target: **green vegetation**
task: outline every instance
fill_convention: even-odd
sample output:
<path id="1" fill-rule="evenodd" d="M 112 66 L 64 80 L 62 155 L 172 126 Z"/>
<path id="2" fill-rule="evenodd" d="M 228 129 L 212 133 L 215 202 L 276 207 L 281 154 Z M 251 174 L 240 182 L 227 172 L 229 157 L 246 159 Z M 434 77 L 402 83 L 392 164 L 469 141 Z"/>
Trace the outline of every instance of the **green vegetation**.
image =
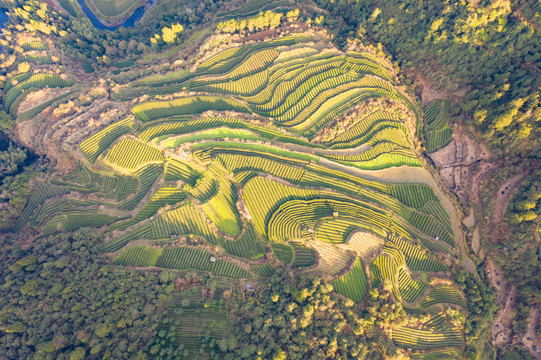
<path id="1" fill-rule="evenodd" d="M 39 105 L 19 114 L 17 119 L 19 122 L 28 120 L 34 117 L 40 113 L 48 107 L 72 95 L 77 93 L 80 90 L 76 89 L 72 89 L 49 100 L 44 102 Z"/>
<path id="2" fill-rule="evenodd" d="M 363 267 L 362 261 L 358 258 L 350 271 L 345 275 L 339 278 L 332 283 L 337 293 L 341 294 L 348 298 L 349 298 L 358 303 L 362 301 L 367 294 L 369 287 L 368 283 Z"/>
<path id="3" fill-rule="evenodd" d="M 252 226 L 248 225 L 244 233 L 238 240 L 232 241 L 226 240 L 221 244 L 224 248 L 229 254 L 246 258 L 259 258 L 263 256 L 266 252 L 264 248 L 257 238 Z"/>
<path id="4" fill-rule="evenodd" d="M 425 115 L 425 125 L 424 125 L 426 144 L 426 148 L 428 152 L 433 152 L 449 143 L 451 139 L 452 129 L 448 126 L 449 114 L 449 101 L 434 100 L 426 110 Z"/>
<path id="5" fill-rule="evenodd" d="M 414 4 L 404 0 L 392 0 L 374 7 L 372 2 L 360 2 L 316 0 L 317 4 L 331 14 L 323 19 L 339 45 L 345 45 L 352 34 L 358 42 L 369 43 L 363 36 L 369 36 L 370 40 L 391 54 L 404 73 L 410 75 L 412 80 L 420 75 L 435 88 L 444 92 L 457 94 L 452 110 L 465 118 L 465 123 L 476 128 L 490 144 L 507 152 L 529 157 L 529 151 L 539 149 L 539 126 L 534 125 L 539 119 L 539 102 L 536 78 L 537 70 L 525 65 L 530 62 L 536 63 L 540 40 L 538 28 L 539 20 L 538 5 L 530 5 L 533 1 L 486 2 L 474 7 L 464 3 L 453 5 L 441 2 L 419 3 Z M 428 136 L 427 149 L 443 144 L 448 135 Z M 461 95 L 455 89 L 471 89 Z M 494 46 L 498 48 L 498 52 L 493 52 Z"/>
<path id="6" fill-rule="evenodd" d="M 103 35 L 81 19 L 67 19 L 30 0 L 27 8 L 13 12 L 18 26 L 9 25 L 5 42 L 11 46 L 2 60 L 5 71 L 4 106 L 10 111 L 22 104 L 27 110 L 2 117 L 2 128 L 15 132 L 51 161 L 37 160 L 38 174 L 0 184 L 9 214 L 20 211 L 20 216 L 9 225 L 23 235 L 3 287 L 9 288 L 17 275 L 52 261 L 27 283 L 18 283 L 13 291 L 29 297 L 37 290 L 51 292 L 41 281 L 57 270 L 69 273 L 62 258 L 25 250 L 53 236 L 63 242 L 80 228 L 96 228 L 100 240 L 82 250 L 97 257 L 107 252 L 114 271 L 159 274 L 160 313 L 144 343 L 125 343 L 112 350 L 107 340 L 132 328 L 139 315 L 156 311 L 156 299 L 143 299 L 149 306 L 122 321 L 108 322 L 89 332 L 69 334 L 69 358 L 205 359 L 368 358 L 418 356 L 462 356 L 474 350 L 474 340 L 487 335 L 487 321 L 495 311 L 493 293 L 475 276 L 460 270 L 468 259 L 467 247 L 447 211 L 447 202 L 419 156 L 419 147 L 409 134 L 424 132 L 429 153 L 449 142 L 451 109 L 448 101 L 433 101 L 424 114 L 396 69 L 378 48 L 352 41 L 346 52 L 332 46 L 321 26 L 336 19 L 336 13 L 312 14 L 314 4 L 294 9 L 286 2 L 254 0 L 224 12 L 221 1 L 210 0 L 198 5 L 166 1 L 154 5 L 133 30 L 123 29 Z M 30 358 L 31 346 L 44 358 L 68 358 L 61 350 L 67 339 L 12 339 L 15 349 L 7 358 Z M 133 294 L 130 284 L 119 277 L 112 292 L 83 310 L 70 302 L 70 319 Z M 0 328 L 21 335 L 29 326 L 5 303 Z M 527 222 L 535 196 L 535 191 L 513 206 Z M 44 305 L 57 310 L 49 323 L 64 318 L 62 301 Z M 15 173 L 24 156 L 5 160 L 10 174 Z M 211 24 L 214 18 L 200 9 L 217 14 L 219 23 L 203 31 L 199 23 Z M 120 7 L 111 7 L 109 16 L 121 16 Z M 109 267 L 93 267 L 91 273 L 109 272 Z M 74 85 L 67 90 L 34 90 Z M 96 70 L 95 74 L 82 76 L 82 70 Z M 70 293 L 64 287 L 54 293 Z"/>
<path id="7" fill-rule="evenodd" d="M 106 154 L 105 159 L 109 162 L 117 166 L 128 169 L 137 169 L 142 165 L 151 162 L 163 161 L 163 155 L 158 149 L 148 146 L 131 138 L 124 138 L 113 146 Z"/>
<path id="8" fill-rule="evenodd" d="M 428 349 L 452 346 L 461 348 L 463 345 L 463 339 L 459 329 L 450 329 L 446 331 L 440 332 L 426 330 L 422 330 L 404 327 L 396 328 L 392 333 L 392 337 L 394 341 L 398 346 L 416 349 Z"/>
<path id="9" fill-rule="evenodd" d="M 428 256 L 422 252 L 422 247 L 417 247 L 398 237 L 394 236 L 390 236 L 389 240 L 404 254 L 406 262 L 410 270 L 415 271 L 445 271 L 449 268 L 435 261 Z"/>
<path id="10" fill-rule="evenodd" d="M 297 277 L 279 269 L 276 274 L 265 280 L 266 286 L 256 287 L 253 297 L 245 298 L 241 289 L 232 293 L 230 312 L 231 332 L 227 341 L 217 343 L 226 358 L 239 358 L 244 353 L 255 357 L 258 350 L 265 359 L 279 358 L 288 350 L 288 357 L 295 358 L 311 357 L 314 353 L 327 358 L 370 358 L 371 354 L 385 358 L 396 354 L 396 348 L 383 330 L 389 323 L 401 320 L 405 314 L 400 304 L 392 307 L 389 294 L 383 291 L 370 297 L 365 307 L 350 300 L 346 300 L 332 293 L 332 286 L 319 279 L 308 276 Z M 299 346 L 295 344 L 305 344 L 307 338 L 311 339 L 308 346 Z M 329 342 L 337 345 L 329 347 Z M 337 330 L 336 334 L 329 334 Z M 273 320 L 265 322 L 269 318 Z"/>
<path id="11" fill-rule="evenodd" d="M 214 284 L 204 287 L 198 286 L 179 293 L 173 294 L 169 303 L 168 310 L 158 331 L 158 335 L 150 345 L 150 354 L 158 354 L 167 349 L 172 357 L 184 359 L 198 357 L 200 349 L 212 352 L 216 342 L 224 339 L 227 327 L 227 314 L 223 299 L 219 298 L 224 289 Z M 215 288 L 213 299 L 203 298 L 203 291 Z"/>
<path id="12" fill-rule="evenodd" d="M 136 106 L 132 108 L 132 112 L 140 121 L 151 121 L 176 115 L 197 114 L 209 110 L 221 111 L 230 110 L 234 110 L 244 112 L 248 111 L 241 104 L 232 99 L 206 96 L 196 97 L 182 98 L 166 102 L 151 102 Z"/>
<path id="13" fill-rule="evenodd" d="M 263 277 L 267 277 L 271 276 L 274 272 L 274 271 L 271 266 L 267 263 L 265 263 L 265 264 L 257 266 L 252 266 L 251 270 L 257 274 Z"/>
<path id="14" fill-rule="evenodd" d="M 122 252 L 120 256 L 115 259 L 115 264 L 119 265 L 130 266 L 153 266 L 161 255 L 162 250 L 145 246 L 134 246 L 129 248 Z"/>
<path id="15" fill-rule="evenodd" d="M 218 14 L 218 19 L 231 19 L 239 17 L 245 17 L 257 14 L 257 13 L 274 8 L 278 6 L 288 6 L 288 3 L 286 2 L 274 0 L 251 0 L 245 4 L 240 7 L 230 11 Z"/>
<path id="16" fill-rule="evenodd" d="M 79 146 L 81 152 L 89 162 L 93 163 L 98 157 L 106 149 L 118 138 L 133 129 L 135 125 L 133 119 L 127 118 L 127 119 L 117 122 L 111 125 L 90 137 L 81 143 Z"/>
<path id="17" fill-rule="evenodd" d="M 465 303 L 462 297 L 456 289 L 450 286 L 446 285 L 440 285 L 433 288 L 423 300 L 421 305 L 426 308 L 435 304 L 446 303 L 455 304 L 460 306 L 465 307 Z"/>
<path id="18" fill-rule="evenodd" d="M 183 247 L 157 249 L 146 246 L 134 246 L 126 249 L 115 261 L 118 265 L 149 266 L 153 266 L 170 269 L 188 269 L 209 272 L 216 276 L 222 276 L 236 278 L 248 277 L 251 275 L 245 270 L 232 263 L 214 258 L 210 253 L 202 249 Z"/>
<path id="19" fill-rule="evenodd" d="M 293 259 L 294 255 L 294 251 L 292 247 L 290 245 L 286 244 L 271 244 L 271 248 L 272 248 L 274 254 L 278 260 L 282 261 L 287 264 L 291 263 Z"/>
<path id="20" fill-rule="evenodd" d="M 4 100 L 4 106 L 6 110 L 12 114 L 16 114 L 18 106 L 18 99 L 25 95 L 25 92 L 31 89 L 39 89 L 47 87 L 59 87 L 61 88 L 73 85 L 73 82 L 69 80 L 64 80 L 57 75 L 51 74 L 37 74 L 31 76 L 27 79 L 18 83 L 7 90 Z"/>
<path id="21" fill-rule="evenodd" d="M 11 346 L 0 345 L 3 358 L 20 359 L 34 357 L 75 358 L 74 353 L 81 352 L 99 358 L 126 358 L 142 356 L 148 349 L 146 344 L 156 336 L 155 326 L 162 318 L 167 299 L 166 284 L 162 284 L 158 275 L 153 272 L 142 272 L 112 265 L 109 258 L 91 250 L 101 242 L 101 236 L 94 230 L 86 229 L 72 233 L 43 237 L 34 241 L 33 246 L 23 251 L 11 242 L 17 239 L 9 234 L 10 239 L 2 238 L 1 262 L 7 266 L 2 266 L 2 277 L 5 281 L 4 296 L 0 297 L 3 337 Z M 69 316 L 72 320 L 60 325 L 56 318 L 60 315 Z M 18 342 L 23 335 L 39 346 Z M 81 334 L 93 338 L 92 342 L 81 341 Z M 10 304 L 13 300 L 18 302 L 17 311 Z M 88 314 L 82 309 L 89 309 Z"/>
<path id="22" fill-rule="evenodd" d="M 398 282 L 401 296 L 403 300 L 411 303 L 415 301 L 423 292 L 427 287 L 427 285 L 419 281 L 412 279 L 410 275 L 406 273 L 403 269 L 399 269 Z"/>
<path id="23" fill-rule="evenodd" d="M 293 242 L 291 244 L 294 251 L 294 256 L 293 260 L 291 264 L 291 268 L 307 267 L 313 265 L 316 260 L 316 254 L 312 249 L 305 246 L 299 243 Z"/>

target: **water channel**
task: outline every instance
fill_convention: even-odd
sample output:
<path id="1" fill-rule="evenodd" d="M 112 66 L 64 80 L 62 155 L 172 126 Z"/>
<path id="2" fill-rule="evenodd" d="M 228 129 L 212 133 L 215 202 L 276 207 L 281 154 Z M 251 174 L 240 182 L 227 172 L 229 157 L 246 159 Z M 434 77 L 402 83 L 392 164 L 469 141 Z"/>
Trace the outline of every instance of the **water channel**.
<path id="1" fill-rule="evenodd" d="M 132 27 L 141 19 L 145 12 L 153 2 L 153 0 L 149 0 L 144 6 L 138 8 L 125 22 L 120 25 L 113 27 L 109 27 L 103 24 L 89 8 L 86 4 L 84 0 L 77 0 L 84 12 L 94 26 L 99 29 L 114 31 L 120 27 Z"/>

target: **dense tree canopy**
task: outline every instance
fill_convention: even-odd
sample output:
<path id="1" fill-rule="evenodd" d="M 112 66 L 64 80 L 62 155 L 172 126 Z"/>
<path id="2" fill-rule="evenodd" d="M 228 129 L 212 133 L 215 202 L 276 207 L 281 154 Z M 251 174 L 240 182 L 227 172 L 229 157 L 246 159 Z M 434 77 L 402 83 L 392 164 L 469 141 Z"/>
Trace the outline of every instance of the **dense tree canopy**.
<path id="1" fill-rule="evenodd" d="M 166 285 L 162 285 L 157 274 L 112 266 L 106 257 L 98 253 L 96 245 L 102 240 L 97 232 L 83 229 L 73 234 L 64 234 L 36 239 L 31 246 L 23 246 L 9 238 L 1 239 L 1 263 L 5 265 L 1 267 L 3 295 L 0 299 L 0 325 L 5 332 L 0 339 L 0 357 L 4 359 L 18 359 L 29 358 L 31 354 L 40 359 L 119 359 L 146 358 L 147 342 L 153 337 L 167 299 L 165 292 Z"/>
<path id="2" fill-rule="evenodd" d="M 220 349 L 226 353 L 225 359 L 285 359 L 287 354 L 287 359 L 342 359 L 363 358 L 377 359 L 396 354 L 396 348 L 385 331 L 391 324 L 398 325 L 405 316 L 402 306 L 391 299 L 390 292 L 373 290 L 364 305 L 356 304 L 333 293 L 332 285 L 316 277 L 298 277 L 280 269 L 274 276 L 263 282 L 253 296 L 245 296 L 243 291 L 232 292 L 230 314 L 232 325 L 232 332 L 229 338 L 219 343 Z"/>

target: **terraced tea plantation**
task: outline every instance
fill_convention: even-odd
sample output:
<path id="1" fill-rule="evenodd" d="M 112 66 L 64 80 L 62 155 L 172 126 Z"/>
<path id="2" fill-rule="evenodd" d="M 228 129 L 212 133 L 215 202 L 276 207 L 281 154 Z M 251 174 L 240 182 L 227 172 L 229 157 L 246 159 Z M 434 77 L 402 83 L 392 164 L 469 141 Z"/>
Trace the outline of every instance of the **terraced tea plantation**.
<path id="1" fill-rule="evenodd" d="M 382 286 L 391 289 L 393 296 L 406 307 L 421 313 L 449 305 L 464 310 L 466 301 L 449 278 L 451 265 L 459 259 L 460 245 L 456 235 L 456 222 L 448 213 L 450 202 L 437 190 L 412 141 L 412 132 L 422 112 L 398 84 L 391 64 L 364 50 L 340 52 L 316 33 L 295 33 L 265 41 L 233 44 L 224 49 L 204 52 L 194 58 L 184 72 L 137 79 L 116 89 L 114 98 L 125 101 L 130 110 L 108 126 L 100 126 L 78 144 L 79 163 L 75 171 L 44 183 L 31 197 L 22 216 L 14 226 L 19 229 L 29 224 L 46 234 L 89 226 L 102 228 L 108 238 L 99 250 L 111 254 L 118 266 L 155 267 L 165 269 L 198 271 L 229 279 L 256 279 L 270 276 L 281 265 L 292 271 L 317 273 L 332 281 L 336 292 L 358 303 L 363 301 L 372 289 Z M 463 346 L 462 331 L 446 320 L 419 328 L 399 326 L 391 334 L 398 347 L 417 350 L 416 356 L 442 348 L 443 354 L 460 354 Z M 444 102 L 429 107 L 427 133 L 431 151 L 449 141 Z M 11 89 L 6 101 L 14 103 L 20 91 L 34 83 L 65 87 L 69 82 L 50 77 L 28 77 Z M 216 322 L 224 323 L 222 308 L 215 308 Z M 190 325 L 182 320 L 177 333 L 182 334 Z"/>

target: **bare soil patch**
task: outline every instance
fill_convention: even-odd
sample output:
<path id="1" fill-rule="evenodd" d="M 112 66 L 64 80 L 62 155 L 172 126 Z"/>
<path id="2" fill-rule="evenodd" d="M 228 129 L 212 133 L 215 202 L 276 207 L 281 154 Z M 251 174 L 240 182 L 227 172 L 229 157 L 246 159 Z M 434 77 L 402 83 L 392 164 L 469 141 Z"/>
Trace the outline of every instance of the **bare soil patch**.
<path id="1" fill-rule="evenodd" d="M 448 98 L 449 94 L 442 90 L 435 88 L 437 87 L 425 77 L 420 74 L 417 74 L 417 82 L 422 86 L 421 99 L 423 105 L 426 105 L 437 99 L 441 99 Z"/>
<path id="2" fill-rule="evenodd" d="M 478 255 L 479 255 L 481 247 L 480 240 L 479 226 L 477 226 L 474 230 L 472 240 L 472 248 L 477 256 Z"/>
<path id="3" fill-rule="evenodd" d="M 472 139 L 471 137 L 465 134 L 461 126 L 458 126 L 454 131 L 452 141 L 446 146 L 429 155 L 438 168 L 441 177 L 446 186 L 450 189 L 454 191 L 461 201 L 468 207 L 471 199 L 480 206 L 480 192 L 479 183 L 484 176 L 497 167 L 496 165 L 491 162 L 492 155 L 485 145 Z"/>
<path id="4" fill-rule="evenodd" d="M 41 89 L 30 93 L 26 96 L 20 104 L 18 108 L 18 114 L 21 114 L 45 102 L 66 91 L 65 89 L 59 88 L 44 88 L 46 89 Z"/>
<path id="5" fill-rule="evenodd" d="M 500 347 L 510 342 L 512 335 L 511 325 L 515 316 L 517 296 L 517 291 L 516 286 L 508 284 L 505 279 L 505 275 L 499 266 L 491 258 L 487 258 L 486 265 L 487 276 L 490 283 L 497 291 L 496 301 L 500 308 L 497 313 L 496 318 L 492 325 L 491 332 L 494 346 Z"/>
<path id="6" fill-rule="evenodd" d="M 474 210 L 472 209 L 470 209 L 470 211 L 469 215 L 465 218 L 464 217 L 463 223 L 466 227 L 471 228 L 475 225 L 475 217 Z"/>
<path id="7" fill-rule="evenodd" d="M 522 340 L 523 343 L 529 351 L 531 355 L 537 359 L 541 359 L 541 339 L 537 333 L 537 329 L 539 325 L 539 319 L 541 311 L 540 306 L 535 308 L 531 309 L 528 319 L 528 323 L 527 330 Z"/>

